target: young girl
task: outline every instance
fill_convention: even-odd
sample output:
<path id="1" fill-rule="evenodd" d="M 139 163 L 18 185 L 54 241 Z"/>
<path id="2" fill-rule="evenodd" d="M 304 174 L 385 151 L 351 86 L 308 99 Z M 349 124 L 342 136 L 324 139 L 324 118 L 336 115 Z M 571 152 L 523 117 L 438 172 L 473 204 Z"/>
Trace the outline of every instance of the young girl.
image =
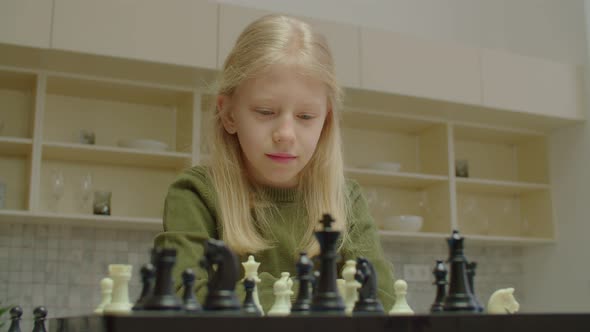
<path id="1" fill-rule="evenodd" d="M 335 80 L 333 59 L 325 39 L 304 22 L 290 17 L 273 15 L 258 19 L 245 28 L 225 62 L 220 80 L 211 130 L 211 158 L 209 166 L 196 166 L 182 173 L 169 189 L 165 204 L 164 231 L 156 237 L 156 246 L 177 248 L 177 261 L 173 274 L 178 292 L 181 287 L 181 272 L 190 267 L 196 272 L 196 295 L 202 304 L 206 293 L 207 272 L 199 266 L 204 242 L 210 238 L 222 239 L 244 262 L 250 253 L 260 262 L 258 292 L 263 309 L 266 313 L 274 302 L 273 285 L 284 271 L 296 276 L 296 263 L 300 252 L 305 251 L 311 258 L 320 252 L 314 234 L 324 213 L 330 213 L 336 221 L 334 227 L 341 231 L 340 255 L 341 263 L 363 255 L 373 263 L 378 273 L 379 290 L 378 295 L 387 311 L 393 304 L 393 278 L 391 266 L 384 258 L 377 232 L 358 183 L 344 178 L 339 121 L 341 91 Z M 237 285 L 236 290 L 243 293 L 243 286 Z"/>

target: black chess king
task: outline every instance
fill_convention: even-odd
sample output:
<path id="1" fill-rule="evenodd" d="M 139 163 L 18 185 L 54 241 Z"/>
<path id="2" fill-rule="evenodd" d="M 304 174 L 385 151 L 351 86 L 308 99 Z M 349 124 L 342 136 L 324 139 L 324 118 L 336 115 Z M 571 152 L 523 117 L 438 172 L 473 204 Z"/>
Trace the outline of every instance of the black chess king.
<path id="1" fill-rule="evenodd" d="M 457 230 L 454 230 L 452 236 L 448 239 L 449 253 L 450 275 L 449 289 L 443 304 L 443 311 L 448 312 L 470 312 L 477 313 L 479 307 L 469 287 L 467 275 L 467 261 L 463 253 L 464 243 L 464 239 Z"/>

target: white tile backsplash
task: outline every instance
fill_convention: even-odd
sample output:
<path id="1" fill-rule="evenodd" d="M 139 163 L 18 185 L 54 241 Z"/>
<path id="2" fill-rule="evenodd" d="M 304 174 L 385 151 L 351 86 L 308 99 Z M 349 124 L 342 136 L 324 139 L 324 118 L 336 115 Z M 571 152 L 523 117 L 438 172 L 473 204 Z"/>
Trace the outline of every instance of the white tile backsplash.
<path id="1" fill-rule="evenodd" d="M 133 264 L 133 277 L 129 284 L 130 298 L 133 302 L 142 290 L 138 272 L 143 264 L 149 261 L 149 254 L 156 231 L 127 231 L 63 225 L 40 225 L 0 224 L 0 303 L 19 303 L 24 309 L 24 319 L 32 319 L 32 311 L 36 306 L 43 305 L 48 309 L 50 317 L 91 313 L 100 301 L 100 280 L 108 274 L 107 265 L 113 263 Z M 522 251 L 519 247 L 507 247 L 466 244 L 465 255 L 471 261 L 476 261 L 478 265 L 475 281 L 476 296 L 483 305 L 497 288 L 516 287 L 516 298 L 522 303 L 523 266 Z M 436 259 L 448 259 L 448 248 L 444 239 L 413 243 L 402 243 L 384 238 L 383 247 L 387 257 L 393 263 L 396 276 L 401 279 L 404 264 L 427 264 L 433 267 Z M 435 295 L 434 285 L 429 282 L 408 282 L 407 301 L 416 312 L 427 313 Z"/>

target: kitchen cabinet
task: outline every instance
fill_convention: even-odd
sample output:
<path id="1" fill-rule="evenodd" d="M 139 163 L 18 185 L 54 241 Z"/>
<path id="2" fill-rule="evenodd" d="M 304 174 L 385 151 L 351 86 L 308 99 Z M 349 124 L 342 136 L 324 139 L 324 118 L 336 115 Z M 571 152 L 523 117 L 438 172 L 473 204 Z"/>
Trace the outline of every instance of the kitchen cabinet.
<path id="1" fill-rule="evenodd" d="M 165 1 L 149 0 L 107 0 L 101 1 L 55 0 L 52 39 L 51 47 L 55 49 L 150 61 L 203 68 L 214 69 L 216 64 L 216 47 L 217 5 L 206 1 L 178 0 Z"/>
<path id="2" fill-rule="evenodd" d="M 582 71 L 577 66 L 557 63 L 542 59 L 528 57 L 495 50 L 482 50 L 482 79 L 483 105 L 494 108 L 545 115 L 555 117 L 571 119 L 583 119 L 583 94 Z"/>
<path id="3" fill-rule="evenodd" d="M 52 16 L 53 1 L 19 0 L 4 0 L 0 2 L 0 43 L 12 44 L 16 45 L 43 48 L 48 48 L 50 45 Z"/>
<path id="4" fill-rule="evenodd" d="M 439 42 L 424 41 L 401 35 L 393 32 L 362 27 L 360 31 L 361 69 L 361 87 L 364 89 L 417 97 L 449 101 L 470 104 L 481 104 L 481 95 L 480 52 L 475 49 Z"/>

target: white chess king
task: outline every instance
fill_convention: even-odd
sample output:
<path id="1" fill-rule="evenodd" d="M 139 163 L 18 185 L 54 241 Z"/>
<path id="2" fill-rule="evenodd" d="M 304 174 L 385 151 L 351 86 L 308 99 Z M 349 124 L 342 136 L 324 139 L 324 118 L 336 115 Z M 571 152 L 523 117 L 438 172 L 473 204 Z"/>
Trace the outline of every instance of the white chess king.
<path id="1" fill-rule="evenodd" d="M 265 314 L 259 300 L 257 284 L 261 282 L 261 280 L 258 276 L 258 269 L 260 265 L 260 262 L 256 262 L 253 255 L 249 255 L 246 262 L 242 262 L 242 266 L 244 267 L 245 274 L 245 278 L 252 278 L 255 282 L 255 286 L 252 294 L 254 303 L 258 308 L 263 315 Z"/>

